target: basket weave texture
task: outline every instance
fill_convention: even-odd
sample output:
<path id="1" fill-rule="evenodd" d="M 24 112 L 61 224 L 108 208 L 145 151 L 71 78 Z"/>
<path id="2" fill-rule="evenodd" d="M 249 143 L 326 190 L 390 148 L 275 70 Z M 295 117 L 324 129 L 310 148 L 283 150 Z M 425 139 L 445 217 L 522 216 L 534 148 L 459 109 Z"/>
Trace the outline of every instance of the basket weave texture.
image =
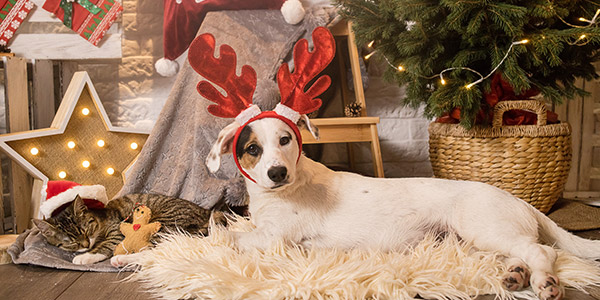
<path id="1" fill-rule="evenodd" d="M 542 212 L 547 213 L 562 193 L 569 173 L 571 158 L 571 129 L 568 123 L 546 124 L 546 108 L 543 102 L 531 100 L 520 101 L 502 101 L 495 106 L 493 127 L 474 126 L 470 131 L 457 124 L 431 123 L 429 127 L 429 147 L 430 159 L 435 177 L 450 179 L 479 181 L 490 184 L 507 191 L 531 204 Z M 522 109 L 534 111 L 538 117 L 538 125 L 501 126 L 503 113 L 512 109 Z"/>

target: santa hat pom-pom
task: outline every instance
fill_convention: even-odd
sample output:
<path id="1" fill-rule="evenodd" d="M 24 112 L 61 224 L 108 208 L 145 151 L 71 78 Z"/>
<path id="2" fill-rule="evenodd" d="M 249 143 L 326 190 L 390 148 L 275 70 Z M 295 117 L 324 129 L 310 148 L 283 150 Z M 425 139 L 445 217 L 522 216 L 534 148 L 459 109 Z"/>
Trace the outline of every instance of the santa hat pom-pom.
<path id="1" fill-rule="evenodd" d="M 281 11 L 285 21 L 290 24 L 294 25 L 302 21 L 305 15 L 305 11 L 302 4 L 299 0 L 286 0 L 281 7 Z"/>
<path id="2" fill-rule="evenodd" d="M 164 58 L 160 58 L 155 64 L 155 68 L 158 74 L 165 77 L 170 77 L 176 75 L 179 69 L 179 64 L 175 61 Z"/>

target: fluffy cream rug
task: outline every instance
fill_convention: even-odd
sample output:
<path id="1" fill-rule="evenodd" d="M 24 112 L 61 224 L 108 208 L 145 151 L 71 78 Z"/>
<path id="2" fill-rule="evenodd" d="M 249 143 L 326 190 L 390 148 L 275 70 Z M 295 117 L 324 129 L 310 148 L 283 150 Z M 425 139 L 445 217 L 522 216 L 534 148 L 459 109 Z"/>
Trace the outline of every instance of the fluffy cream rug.
<path id="1" fill-rule="evenodd" d="M 517 296 L 527 299 L 537 299 L 530 290 L 510 294 L 502 288 L 501 277 L 505 269 L 502 256 L 496 253 L 480 251 L 461 241 L 454 235 L 447 235 L 441 240 L 432 235 L 407 252 L 345 251 L 326 249 L 311 250 L 281 244 L 266 251 L 238 252 L 232 245 L 227 229 L 214 225 L 211 234 L 205 238 L 193 237 L 183 234 L 173 234 L 165 236 L 165 240 L 139 258 L 140 269 L 130 278 L 142 282 L 143 287 L 159 298 L 168 299 L 196 298 L 205 299 L 412 299 L 418 295 L 426 299 L 469 299 L 480 294 L 497 294 L 499 299 L 513 299 Z M 559 252 L 557 272 L 562 284 L 579 289 L 600 283 L 600 267 L 597 262 L 583 260 L 563 252 Z M 229 230 L 248 231 L 253 227 L 249 221 L 239 218 Z"/>

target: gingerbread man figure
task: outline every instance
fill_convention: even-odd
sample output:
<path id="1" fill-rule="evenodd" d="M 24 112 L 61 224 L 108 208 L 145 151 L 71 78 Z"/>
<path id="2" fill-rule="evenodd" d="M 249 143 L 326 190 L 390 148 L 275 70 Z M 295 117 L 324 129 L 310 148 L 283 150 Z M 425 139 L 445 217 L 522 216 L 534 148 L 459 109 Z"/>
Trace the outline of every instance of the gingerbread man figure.
<path id="1" fill-rule="evenodd" d="M 114 251 L 114 255 L 129 254 L 139 252 L 146 248 L 151 246 L 150 239 L 154 234 L 158 232 L 161 227 L 159 222 L 148 223 L 151 218 L 151 209 L 143 205 L 135 208 L 133 215 L 133 224 L 123 222 L 120 225 L 120 230 L 126 238 L 119 244 L 117 246 Z"/>

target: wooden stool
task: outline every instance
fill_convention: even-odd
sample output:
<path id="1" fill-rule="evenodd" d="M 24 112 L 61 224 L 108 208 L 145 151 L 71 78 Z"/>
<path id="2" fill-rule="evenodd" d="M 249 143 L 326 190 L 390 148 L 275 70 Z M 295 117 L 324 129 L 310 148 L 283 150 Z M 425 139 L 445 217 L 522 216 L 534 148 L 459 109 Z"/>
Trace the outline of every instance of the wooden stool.
<path id="1" fill-rule="evenodd" d="M 302 139 L 304 144 L 335 143 L 347 143 L 348 154 L 350 167 L 354 167 L 352 146 L 348 143 L 359 142 L 370 142 L 375 177 L 384 177 L 384 173 L 380 145 L 378 136 L 377 125 L 379 122 L 379 117 L 368 117 L 366 114 L 366 103 L 364 93 L 357 48 L 355 42 L 354 34 L 351 29 L 351 23 L 346 21 L 341 21 L 329 29 L 335 37 L 347 37 L 348 54 L 352 72 L 355 101 L 361 104 L 362 108 L 360 117 L 318 118 L 311 120 L 319 128 L 320 140 L 315 140 L 309 132 L 302 130 Z M 346 81 L 346 67 L 343 58 L 343 48 L 338 45 L 337 50 L 340 61 L 340 67 L 342 98 L 344 105 L 350 104 L 350 93 Z"/>

